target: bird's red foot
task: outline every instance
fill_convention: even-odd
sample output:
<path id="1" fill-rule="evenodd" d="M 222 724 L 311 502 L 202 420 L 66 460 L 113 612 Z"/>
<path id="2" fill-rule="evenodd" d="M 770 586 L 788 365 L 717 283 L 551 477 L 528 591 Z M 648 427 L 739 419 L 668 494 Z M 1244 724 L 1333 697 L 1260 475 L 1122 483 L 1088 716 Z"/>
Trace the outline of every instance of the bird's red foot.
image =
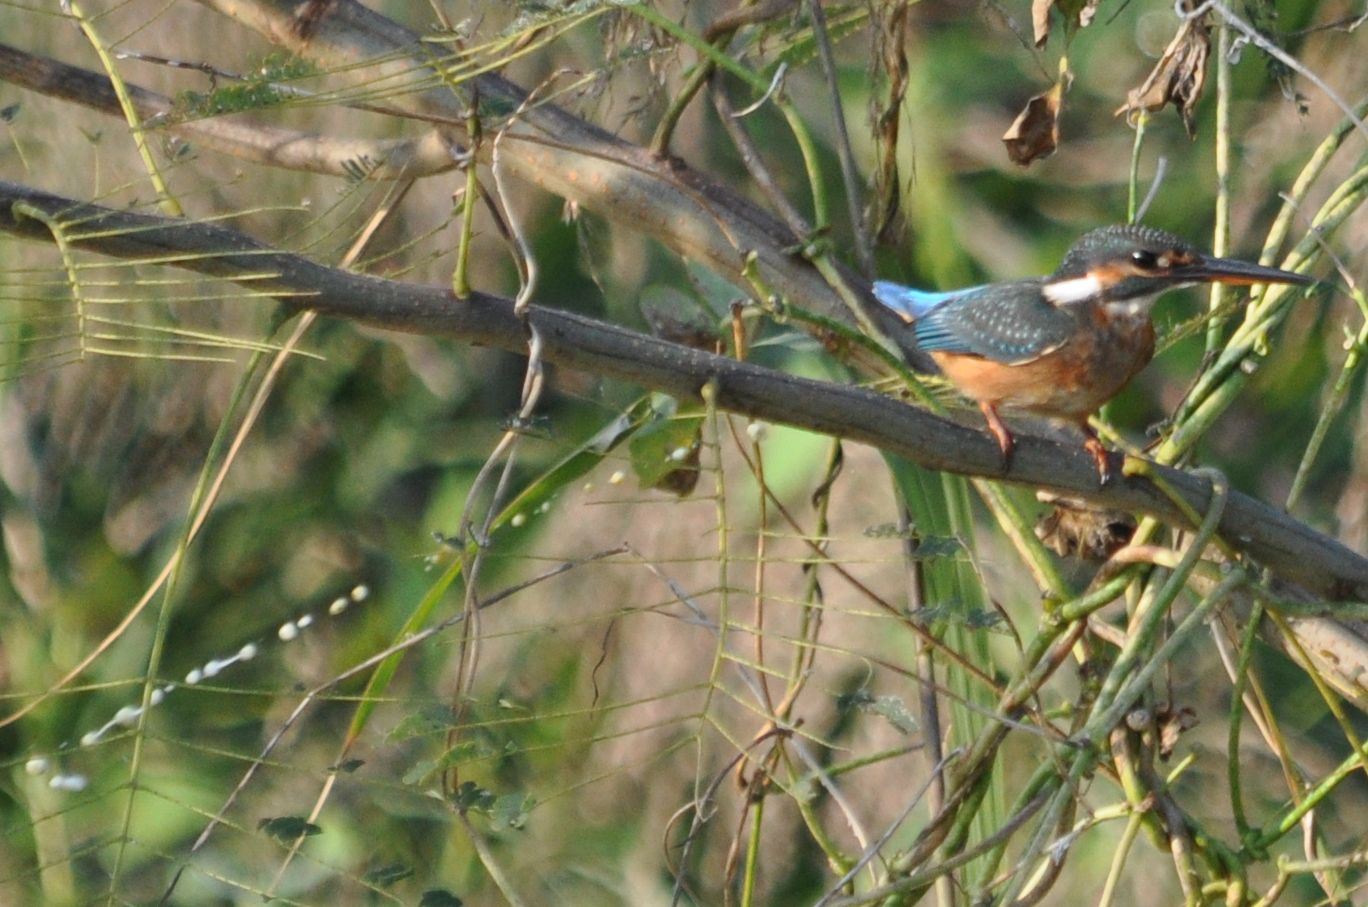
<path id="1" fill-rule="evenodd" d="M 979 406 L 987 422 L 988 430 L 996 440 L 1002 453 L 1002 468 L 1004 473 L 1009 469 L 1015 445 L 1015 440 L 1011 433 L 1001 419 L 993 405 L 985 402 L 980 402 Z"/>
<path id="2" fill-rule="evenodd" d="M 1108 453 L 1099 440 L 1089 427 L 1084 426 L 1085 435 L 1084 448 L 1092 456 L 1097 468 L 1100 484 L 1104 486 L 1108 484 L 1112 476 L 1110 469 Z"/>

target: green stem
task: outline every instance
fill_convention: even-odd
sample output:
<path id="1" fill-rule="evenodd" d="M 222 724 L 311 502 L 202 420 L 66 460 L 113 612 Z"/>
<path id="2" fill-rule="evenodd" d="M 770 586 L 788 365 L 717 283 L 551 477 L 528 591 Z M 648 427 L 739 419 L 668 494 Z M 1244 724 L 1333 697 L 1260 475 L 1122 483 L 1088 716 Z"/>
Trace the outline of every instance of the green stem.
<path id="1" fill-rule="evenodd" d="M 1259 261 L 1265 264 L 1270 263 L 1288 237 L 1296 216 L 1315 181 L 1319 178 L 1350 132 L 1355 129 L 1355 122 L 1346 115 L 1312 153 L 1288 192 L 1283 194 L 1284 202 L 1270 230 Z M 1356 106 L 1354 113 L 1358 117 L 1368 116 L 1368 99 Z"/>
<path id="2" fill-rule="evenodd" d="M 1292 830 L 1296 829 L 1308 813 L 1323 805 L 1330 794 L 1347 778 L 1368 763 L 1368 746 L 1344 759 L 1338 767 L 1307 793 L 1305 797 L 1282 817 L 1270 828 L 1256 835 L 1247 849 L 1256 853 L 1266 849 Z"/>
<path id="3" fill-rule="evenodd" d="M 466 182 L 462 204 L 462 218 L 455 265 L 452 278 L 453 293 L 459 299 L 468 299 L 472 289 L 469 280 L 469 262 L 474 230 L 474 221 L 479 192 L 479 187 L 476 155 L 480 142 L 481 128 L 477 104 L 472 104 L 467 126 L 469 138 L 465 163 Z"/>
<path id="4" fill-rule="evenodd" d="M 1218 47 L 1216 57 L 1216 118 L 1214 160 L 1216 187 L 1212 252 L 1217 256 L 1225 256 L 1229 253 L 1231 200 L 1230 172 L 1231 158 L 1231 86 L 1229 53 L 1230 37 L 1229 27 L 1222 21 L 1218 28 Z M 1213 315 L 1221 310 L 1228 290 L 1223 283 L 1216 281 L 1210 285 L 1209 312 L 1213 314 L 1207 324 L 1206 353 L 1211 356 L 1219 348 L 1224 319 Z"/>
<path id="5" fill-rule="evenodd" d="M 147 738 L 146 725 L 169 631 L 174 602 L 180 591 L 180 584 L 190 546 L 201 523 L 191 518 L 184 526 L 162 594 L 144 676 L 138 723 L 133 734 L 133 746 L 128 765 L 129 776 L 128 795 L 125 800 L 116 852 L 111 870 L 111 893 L 116 891 L 127 856 L 127 848 L 132 842 L 132 826 Z M 248 394 L 259 370 L 268 357 L 264 350 L 253 353 L 235 386 L 224 416 L 220 421 L 191 494 L 187 514 L 198 514 L 210 491 L 213 477 L 220 469 L 221 458 L 227 456 L 235 418 L 248 401 Z M 274 328 L 284 321 L 278 316 Z"/>
<path id="6" fill-rule="evenodd" d="M 755 90 L 763 94 L 769 90 L 769 82 L 693 31 L 682 26 L 671 18 L 648 4 L 638 3 L 621 3 L 614 7 L 638 16 L 657 28 L 692 48 L 718 68 L 735 76 Z"/>
<path id="7" fill-rule="evenodd" d="M 1309 478 L 1311 468 L 1319 454 L 1332 422 L 1342 409 L 1352 387 L 1354 377 L 1363 362 L 1363 354 L 1368 345 L 1368 300 L 1362 291 L 1356 290 L 1353 295 L 1361 311 L 1365 312 L 1365 320 L 1350 343 L 1339 375 L 1322 408 L 1310 439 L 1304 451 L 1286 501 L 1286 509 L 1291 511 L 1299 500 Z"/>
<path id="8" fill-rule="evenodd" d="M 1083 737 L 1096 745 L 1118 723 L 1163 662 L 1159 655 L 1146 657 L 1159 633 L 1172 603 L 1183 589 L 1216 532 L 1229 495 L 1229 485 L 1220 474 L 1212 474 L 1212 499 L 1203 520 L 1181 560 L 1145 610 L 1137 616 L 1138 622 L 1103 684 L 1091 719 L 1083 732 Z M 1224 594 L 1231 579 L 1244 580 L 1243 574 L 1237 571 L 1216 587 Z M 1180 634 L 1176 630 L 1159 651 L 1169 651 Z M 1215 603 L 1215 590 L 1203 602 L 1209 607 Z"/>
<path id="9" fill-rule="evenodd" d="M 704 60 L 696 64 L 686 75 L 684 84 L 671 100 L 657 125 L 648 146 L 654 156 L 665 156 L 668 152 L 670 142 L 676 126 L 697 93 L 706 83 L 716 68 L 711 60 Z"/>
<path id="10" fill-rule="evenodd" d="M 839 77 L 820 0 L 804 0 L 807 9 L 820 64 L 829 88 L 833 107 L 832 122 L 835 133 L 835 145 L 842 176 L 856 255 L 863 275 L 868 279 L 873 276 L 875 265 L 865 228 L 860 204 L 862 189 L 851 148 L 839 87 Z"/>
<path id="11" fill-rule="evenodd" d="M 1145 111 L 1141 111 L 1136 114 L 1135 121 L 1135 133 L 1130 164 L 1128 188 L 1127 222 L 1135 223 L 1139 201 L 1138 189 L 1139 185 L 1139 171 L 1142 147 L 1148 115 Z"/>
<path id="12" fill-rule="evenodd" d="M 1231 700 L 1227 740 L 1227 772 L 1233 818 L 1240 842 L 1250 841 L 1254 831 L 1248 823 L 1243 802 L 1240 763 L 1240 738 L 1245 702 L 1245 694 L 1260 622 L 1263 618 L 1263 602 L 1257 598 L 1249 616 L 1249 622 L 1242 637 Z"/>
<path id="13" fill-rule="evenodd" d="M 1110 907 L 1124 865 L 1143 822 L 1143 815 L 1138 812 L 1132 812 L 1128 818 L 1120 840 L 1117 844 L 1097 907 Z"/>
<path id="14" fill-rule="evenodd" d="M 757 796 L 752 804 L 751 828 L 747 848 L 745 864 L 742 882 L 741 907 L 753 907 L 758 868 L 758 863 L 761 846 L 761 831 L 765 800 L 764 796 Z"/>
<path id="15" fill-rule="evenodd" d="M 1284 286 L 1269 286 L 1248 306 L 1244 320 L 1234 331 L 1215 363 L 1202 375 L 1175 418 L 1176 429 L 1153 454 L 1158 463 L 1171 463 L 1189 449 L 1210 427 L 1248 381 L 1249 373 L 1244 366 L 1255 362 L 1265 345 L 1268 333 L 1285 315 L 1292 302 L 1300 296 L 1300 290 Z M 1292 269 L 1304 268 L 1319 254 L 1324 237 L 1334 232 L 1368 197 L 1368 167 L 1361 167 L 1337 187 L 1317 213 L 1307 234 L 1286 258 L 1285 265 Z"/>
<path id="16" fill-rule="evenodd" d="M 99 58 L 122 110 L 138 153 L 157 193 L 163 211 L 171 217 L 184 217 L 184 211 L 170 190 L 152 154 L 142 122 L 135 105 L 108 49 L 96 30 L 93 23 L 82 11 L 76 0 L 68 0 L 67 7 Z"/>

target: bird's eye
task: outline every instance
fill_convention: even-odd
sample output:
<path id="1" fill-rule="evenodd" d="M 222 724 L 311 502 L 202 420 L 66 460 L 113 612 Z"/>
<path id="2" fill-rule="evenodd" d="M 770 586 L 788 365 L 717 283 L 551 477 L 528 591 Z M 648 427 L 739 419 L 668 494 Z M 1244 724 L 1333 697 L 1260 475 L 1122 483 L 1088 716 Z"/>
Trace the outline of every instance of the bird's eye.
<path id="1" fill-rule="evenodd" d="M 1141 269 L 1150 270 L 1155 269 L 1158 265 L 1157 257 L 1155 253 L 1147 250 L 1136 250 L 1131 253 L 1131 259 L 1134 264 Z"/>

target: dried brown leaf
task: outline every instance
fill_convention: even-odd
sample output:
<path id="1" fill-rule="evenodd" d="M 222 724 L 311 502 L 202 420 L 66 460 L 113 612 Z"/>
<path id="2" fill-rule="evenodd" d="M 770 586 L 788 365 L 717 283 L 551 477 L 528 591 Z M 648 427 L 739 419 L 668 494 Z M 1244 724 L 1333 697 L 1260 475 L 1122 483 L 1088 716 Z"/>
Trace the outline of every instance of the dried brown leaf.
<path id="1" fill-rule="evenodd" d="M 902 186 L 899 176 L 897 150 L 904 100 L 909 82 L 909 65 L 906 51 L 910 3 L 904 0 L 885 8 L 875 4 L 876 46 L 875 65 L 884 76 L 887 86 L 881 97 L 871 99 L 871 118 L 875 125 L 878 163 L 874 175 L 874 188 L 866 215 L 872 233 L 879 243 L 893 243 L 902 232 L 900 212 Z"/>
<path id="2" fill-rule="evenodd" d="M 1063 17 L 1068 30 L 1087 27 L 1094 18 L 1099 0 L 1032 0 L 1032 19 L 1034 38 L 1037 47 L 1044 47 L 1050 30 L 1050 9 L 1057 9 Z"/>
<path id="3" fill-rule="evenodd" d="M 1050 496 L 1055 507 L 1038 522 L 1035 532 L 1044 544 L 1062 556 L 1076 555 L 1085 560 L 1102 562 L 1129 542 L 1136 528 L 1135 517 L 1123 512 L 1096 508 L 1076 499 Z"/>
<path id="4" fill-rule="evenodd" d="M 1176 709 L 1165 709 L 1156 716 L 1156 722 L 1159 730 L 1158 753 L 1162 759 L 1170 758 L 1182 733 L 1196 725 L 1199 722 L 1195 712 L 1189 707 L 1181 707 Z"/>
<path id="5" fill-rule="evenodd" d="M 1171 102 L 1177 110 L 1190 138 L 1195 137 L 1194 118 L 1195 109 L 1205 83 L 1210 53 L 1210 24 L 1204 14 L 1185 21 L 1150 74 L 1142 84 L 1128 93 L 1126 103 L 1115 112 L 1130 116 L 1139 111 L 1156 112 Z"/>
<path id="6" fill-rule="evenodd" d="M 1054 4 L 1054 0 L 1033 0 L 1032 7 L 1032 18 L 1034 38 L 1036 47 L 1043 47 L 1047 41 L 1050 28 L 1050 11 Z"/>
<path id="7" fill-rule="evenodd" d="M 1057 146 L 1059 138 L 1058 117 L 1062 104 L 1063 82 L 1059 82 L 1049 90 L 1031 98 L 1002 138 L 1010 160 L 1025 167 L 1037 159 L 1053 154 Z"/>

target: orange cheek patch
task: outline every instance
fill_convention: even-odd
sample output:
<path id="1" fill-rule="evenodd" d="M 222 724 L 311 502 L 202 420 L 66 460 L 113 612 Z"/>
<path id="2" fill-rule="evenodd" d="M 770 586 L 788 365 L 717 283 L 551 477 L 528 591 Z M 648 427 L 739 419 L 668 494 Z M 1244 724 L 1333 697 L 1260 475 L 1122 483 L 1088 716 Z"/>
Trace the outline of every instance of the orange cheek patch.
<path id="1" fill-rule="evenodd" d="M 1108 288 L 1125 278 L 1140 273 L 1133 268 L 1115 265 L 1099 265 L 1090 269 L 1089 274 L 1097 279 L 1103 288 Z"/>

